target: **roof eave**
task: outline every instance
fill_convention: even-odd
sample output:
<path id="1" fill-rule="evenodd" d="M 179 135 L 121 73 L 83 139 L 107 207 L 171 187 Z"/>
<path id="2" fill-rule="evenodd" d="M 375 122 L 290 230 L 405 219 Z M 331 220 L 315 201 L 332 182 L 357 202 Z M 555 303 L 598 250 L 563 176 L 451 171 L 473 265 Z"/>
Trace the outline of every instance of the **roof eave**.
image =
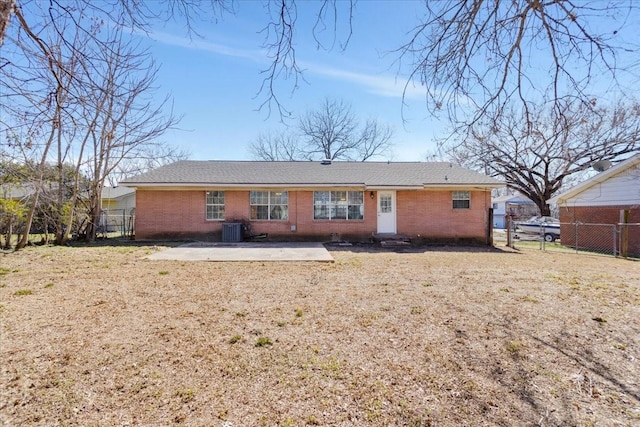
<path id="1" fill-rule="evenodd" d="M 185 188 L 202 188 L 200 189 L 213 188 L 245 189 L 266 188 L 286 188 L 290 189 L 307 188 L 361 188 L 368 191 L 385 190 L 416 190 L 431 189 L 454 188 L 478 188 L 483 189 L 504 187 L 503 183 L 454 183 L 448 182 L 423 184 L 419 185 L 389 185 L 354 183 L 220 183 L 204 183 L 198 182 L 180 183 L 176 182 L 158 183 L 128 182 L 120 185 L 135 188 L 160 188 L 164 189 Z"/>
<path id="2" fill-rule="evenodd" d="M 589 189 L 595 185 L 605 182 L 610 178 L 636 165 L 640 164 L 640 154 L 638 154 L 614 166 L 609 169 L 590 178 L 562 193 L 549 199 L 549 204 L 553 204 L 560 205 L 567 202 L 570 199 Z"/>

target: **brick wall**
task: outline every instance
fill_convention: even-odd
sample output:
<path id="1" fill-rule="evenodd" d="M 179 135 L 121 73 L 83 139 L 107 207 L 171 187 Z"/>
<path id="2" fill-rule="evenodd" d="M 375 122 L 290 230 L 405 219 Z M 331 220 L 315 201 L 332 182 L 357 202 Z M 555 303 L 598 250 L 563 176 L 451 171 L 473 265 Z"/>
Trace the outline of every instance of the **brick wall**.
<path id="1" fill-rule="evenodd" d="M 464 241 L 484 243 L 488 224 L 487 211 L 491 205 L 490 192 L 478 191 L 472 192 L 471 209 L 453 209 L 451 191 L 398 191 L 396 195 L 397 217 L 397 232 L 427 241 Z M 136 196 L 136 214 L 135 231 L 137 239 L 196 238 L 202 240 L 220 241 L 223 221 L 206 221 L 205 216 L 205 190 L 181 191 L 147 190 L 138 189 Z M 313 220 L 313 191 L 288 191 L 289 217 L 288 221 L 251 221 L 251 231 L 255 234 L 267 233 L 270 237 L 288 240 L 330 240 L 333 236 L 346 240 L 367 240 L 377 231 L 377 194 L 373 199 L 369 197 L 370 192 L 365 192 L 364 220 L 335 221 Z M 249 221 L 249 191 L 225 191 L 225 221 Z"/>
<path id="2" fill-rule="evenodd" d="M 633 206 L 578 207 L 561 207 L 560 212 L 561 232 L 561 241 L 565 244 L 569 245 L 576 240 L 576 228 L 573 224 L 577 222 L 585 224 L 618 224 L 620 221 L 620 210 L 630 210 L 629 223 L 634 224 L 640 223 L 640 206 L 635 205 Z M 594 245 L 593 249 L 598 249 L 602 247 L 613 247 L 613 236 L 612 229 L 607 227 L 597 228 L 593 226 L 589 239 L 580 239 L 586 243 L 579 245 L 584 248 L 588 248 L 589 242 Z M 636 256 L 640 255 L 640 226 L 630 226 L 628 231 L 629 239 L 629 254 Z"/>
<path id="3" fill-rule="evenodd" d="M 211 235 L 211 239 L 220 239 L 221 225 L 220 221 L 205 221 L 205 191 L 200 190 L 190 191 L 161 191 L 138 189 L 136 193 L 136 209 L 135 230 L 136 238 L 142 240 L 171 238 L 175 239 L 205 236 Z"/>
<path id="4" fill-rule="evenodd" d="M 597 224 L 618 224 L 620 216 L 620 211 L 625 209 L 630 210 L 630 223 L 640 223 L 640 206 L 608 206 L 604 207 L 560 207 L 560 222 L 577 222 Z"/>
<path id="5" fill-rule="evenodd" d="M 401 191 L 397 192 L 398 220 L 398 232 L 414 237 L 419 237 L 427 241 L 469 241 L 485 243 L 488 224 L 488 210 L 491 206 L 490 192 L 479 191 L 471 192 L 470 209 L 452 209 L 452 191 L 443 190 L 439 191 Z"/>

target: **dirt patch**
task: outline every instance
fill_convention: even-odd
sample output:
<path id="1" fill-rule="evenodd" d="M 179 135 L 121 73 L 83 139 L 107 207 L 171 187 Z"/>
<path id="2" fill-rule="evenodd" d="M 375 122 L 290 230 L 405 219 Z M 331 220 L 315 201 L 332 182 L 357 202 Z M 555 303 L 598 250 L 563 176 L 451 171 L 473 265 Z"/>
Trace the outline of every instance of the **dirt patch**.
<path id="1" fill-rule="evenodd" d="M 640 421 L 640 263 L 611 258 L 535 251 L 519 252 L 465 248 L 416 248 L 383 251 L 359 247 L 341 247 L 331 250 L 336 263 L 260 262 L 213 263 L 145 260 L 146 256 L 165 246 L 121 246 L 107 247 L 39 247 L 0 256 L 0 420 L 6 425 L 164 425 L 217 426 L 392 425 L 396 426 L 521 425 L 638 425 Z"/>

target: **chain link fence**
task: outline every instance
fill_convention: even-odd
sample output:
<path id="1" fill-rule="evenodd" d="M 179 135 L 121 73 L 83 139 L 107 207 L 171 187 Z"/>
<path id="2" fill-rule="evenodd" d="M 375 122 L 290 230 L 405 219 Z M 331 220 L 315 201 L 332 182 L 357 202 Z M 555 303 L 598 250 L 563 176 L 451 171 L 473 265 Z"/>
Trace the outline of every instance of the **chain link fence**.
<path id="1" fill-rule="evenodd" d="M 506 240 L 507 245 L 516 248 L 533 248 L 548 251 L 567 252 L 589 254 L 594 254 L 635 258 L 640 258 L 640 224 L 636 223 L 624 224 L 596 224 L 575 222 L 577 223 L 560 223 L 560 236 L 552 236 L 542 225 L 538 232 L 523 232 L 517 228 L 513 228 L 507 233 Z"/>
<path id="2" fill-rule="evenodd" d="M 129 237 L 133 236 L 135 223 L 135 208 L 130 209 L 122 209 L 102 210 L 101 213 L 97 229 L 98 237 Z"/>

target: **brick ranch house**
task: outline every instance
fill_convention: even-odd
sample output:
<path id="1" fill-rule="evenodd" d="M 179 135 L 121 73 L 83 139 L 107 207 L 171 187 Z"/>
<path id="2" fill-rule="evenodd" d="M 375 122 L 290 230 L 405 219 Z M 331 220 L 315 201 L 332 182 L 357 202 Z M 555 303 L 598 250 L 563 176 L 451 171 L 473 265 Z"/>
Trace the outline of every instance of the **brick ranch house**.
<path id="1" fill-rule="evenodd" d="M 629 211 L 629 217 L 628 222 L 635 225 L 628 226 L 628 255 L 640 256 L 640 209 L 640 153 L 600 173 L 562 193 L 552 198 L 549 202 L 557 205 L 560 214 L 562 243 L 576 241 L 575 232 L 576 228 L 573 224 L 577 223 L 592 224 L 617 224 L 621 222 L 621 211 Z M 585 242 L 579 246 L 587 250 L 590 243 L 596 245 L 593 249 L 605 246 L 613 247 L 613 238 L 612 227 L 593 228 L 589 239 L 580 239 Z"/>
<path id="2" fill-rule="evenodd" d="M 401 234 L 426 242 L 455 242 L 491 244 L 491 190 L 503 186 L 502 182 L 479 173 L 445 162 L 329 162 L 294 161 L 282 162 L 252 161 L 178 161 L 124 181 L 122 185 L 136 188 L 135 239 L 142 240 L 190 238 L 217 241 L 222 239 L 224 223 L 243 221 L 254 234 L 268 234 L 270 240 L 369 240 L 375 234 Z"/>

